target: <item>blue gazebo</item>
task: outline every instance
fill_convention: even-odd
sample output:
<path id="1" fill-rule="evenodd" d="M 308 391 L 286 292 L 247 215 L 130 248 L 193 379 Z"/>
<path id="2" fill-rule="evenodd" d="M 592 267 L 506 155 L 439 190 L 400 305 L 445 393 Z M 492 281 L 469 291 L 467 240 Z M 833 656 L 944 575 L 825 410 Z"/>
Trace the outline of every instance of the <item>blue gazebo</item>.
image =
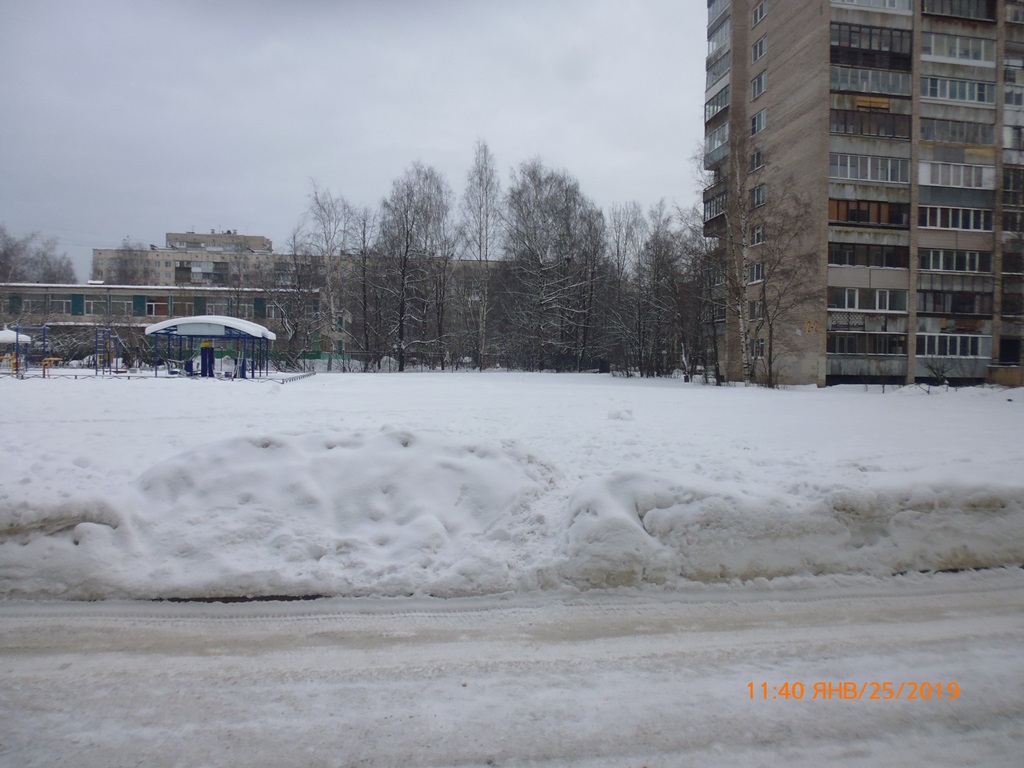
<path id="1" fill-rule="evenodd" d="M 276 335 L 265 327 L 253 322 L 232 317 L 213 315 L 204 315 L 191 317 L 171 319 L 148 326 L 145 330 L 145 335 L 154 337 L 154 375 L 158 371 L 162 344 L 165 352 L 164 359 L 185 360 L 185 373 L 191 375 L 198 374 L 204 377 L 214 377 L 215 343 L 230 343 L 239 354 L 240 363 L 235 370 L 235 376 L 242 378 L 269 375 L 270 342 L 276 340 Z M 194 371 L 192 365 L 198 343 L 201 371 Z"/>

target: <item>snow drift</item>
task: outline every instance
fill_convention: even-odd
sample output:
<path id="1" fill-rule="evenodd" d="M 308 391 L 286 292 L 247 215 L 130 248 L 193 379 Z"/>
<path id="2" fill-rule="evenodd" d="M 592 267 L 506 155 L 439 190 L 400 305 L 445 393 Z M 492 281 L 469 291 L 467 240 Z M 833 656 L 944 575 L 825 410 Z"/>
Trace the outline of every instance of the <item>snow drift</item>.
<path id="1" fill-rule="evenodd" d="M 673 382 L 620 382 L 609 377 L 513 376 L 338 376 L 280 386 L 168 381 L 0 382 L 53 417 L 45 423 L 31 418 L 32 408 L 8 412 L 0 496 L 0 596 L 84 599 L 314 595 L 478 595 L 550 589 L 684 584 L 830 574 L 873 574 L 1024 565 L 1024 485 L 1003 481 L 1017 476 L 1022 407 L 994 389 L 918 398 L 898 393 L 716 390 Z M 842 428 L 843 442 L 807 439 L 822 422 Z M 153 417 L 155 397 L 164 411 L 194 412 L 192 418 Z M 224 434 L 211 442 L 196 435 Z"/>
<path id="2" fill-rule="evenodd" d="M 898 491 L 834 489 L 819 500 L 775 495 L 769 490 L 739 493 L 695 476 L 676 481 L 634 473 L 618 473 L 584 482 L 570 500 L 570 522 L 564 534 L 561 573 L 574 584 L 598 586 L 637 585 L 645 581 L 662 583 L 676 576 L 698 581 L 765 578 L 809 574 L 864 573 L 883 576 L 911 570 L 923 571 L 990 567 L 1024 563 L 1024 488 L 937 487 Z"/>

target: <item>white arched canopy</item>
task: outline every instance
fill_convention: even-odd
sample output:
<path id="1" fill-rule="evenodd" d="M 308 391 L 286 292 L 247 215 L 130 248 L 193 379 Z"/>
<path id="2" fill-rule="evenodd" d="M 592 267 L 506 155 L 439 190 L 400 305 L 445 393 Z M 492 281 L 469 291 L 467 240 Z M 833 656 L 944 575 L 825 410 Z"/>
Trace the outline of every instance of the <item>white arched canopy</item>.
<path id="1" fill-rule="evenodd" d="M 189 358 L 185 366 L 187 375 L 193 375 L 192 361 L 196 352 L 196 342 L 201 342 L 199 352 L 201 377 L 214 376 L 214 341 L 230 342 L 242 356 L 241 377 L 245 378 L 248 374 L 263 375 L 269 373 L 269 344 L 276 339 L 276 334 L 260 324 L 238 318 L 216 315 L 196 316 L 170 319 L 150 325 L 145 330 L 145 335 L 154 337 L 154 374 L 158 369 L 162 347 L 167 358 Z"/>
<path id="2" fill-rule="evenodd" d="M 187 337 L 218 338 L 233 338 L 246 337 L 266 339 L 272 341 L 276 339 L 276 334 L 265 327 L 253 322 L 227 316 L 211 315 L 204 315 L 171 319 L 150 325 L 145 330 L 146 335 L 171 335 Z"/>

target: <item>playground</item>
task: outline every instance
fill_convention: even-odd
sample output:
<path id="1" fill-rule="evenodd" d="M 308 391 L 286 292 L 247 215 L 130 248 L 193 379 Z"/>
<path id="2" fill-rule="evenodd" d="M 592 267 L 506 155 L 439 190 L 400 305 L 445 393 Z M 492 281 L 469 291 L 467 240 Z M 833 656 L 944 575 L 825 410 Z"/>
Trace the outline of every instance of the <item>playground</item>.
<path id="1" fill-rule="evenodd" d="M 67 359 L 55 349 L 51 326 L 18 326 L 0 331 L 0 374 L 22 379 L 31 378 L 98 376 L 174 376 L 216 379 L 262 379 L 271 376 L 271 343 L 277 338 L 273 332 L 256 323 L 226 316 L 207 315 L 166 320 L 146 327 L 143 336 L 144 344 L 141 351 L 125 340 L 115 327 L 96 327 L 92 329 L 91 354 L 78 359 Z"/>

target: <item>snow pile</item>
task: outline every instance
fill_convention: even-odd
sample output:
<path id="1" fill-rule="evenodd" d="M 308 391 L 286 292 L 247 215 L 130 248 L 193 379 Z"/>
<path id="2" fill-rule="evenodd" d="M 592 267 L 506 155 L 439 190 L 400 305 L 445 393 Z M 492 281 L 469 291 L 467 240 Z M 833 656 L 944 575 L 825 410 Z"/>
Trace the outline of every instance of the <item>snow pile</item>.
<path id="1" fill-rule="evenodd" d="M 570 500 L 570 522 L 563 538 L 564 559 L 559 571 L 573 583 L 592 586 L 638 585 L 643 582 L 662 583 L 677 575 L 695 581 L 766 578 L 806 574 L 866 573 L 883 576 L 903 572 L 987 567 L 1024 563 L 1024 487 L 986 488 L 953 485 L 897 491 L 834 490 L 821 499 L 780 495 L 768 489 L 738 491 L 695 476 L 677 482 L 637 473 L 622 472 L 585 481 Z"/>
<path id="2" fill-rule="evenodd" d="M 1024 400 L 994 388 L 955 392 L 911 388 L 883 393 L 854 388 L 776 392 L 588 376 L 502 374 L 322 375 L 288 384 L 177 379 L 0 381 L 2 400 L 23 405 L 0 414 L 6 439 L 0 449 L 0 597 L 130 598 L 307 595 L 476 595 L 551 589 L 684 584 L 832 574 L 887 576 L 895 573 L 1024 564 L 1024 479 L 1020 479 Z"/>
<path id="3" fill-rule="evenodd" d="M 549 471 L 530 457 L 507 447 L 460 443 L 433 436 L 386 428 L 376 434 L 332 435 L 274 435 L 226 440 L 190 450 L 148 469 L 120 498 L 132 511 L 120 514 L 104 505 L 80 505 L 76 513 L 60 505 L 23 514 L 10 507 L 0 507 L 0 538 L 5 544 L 0 583 L 8 594 L 44 592 L 72 598 L 112 596 L 173 597 L 426 593 L 447 596 L 511 591 L 517 587 L 511 565 L 517 527 L 530 526 L 528 504 L 548 482 Z M 57 560 L 63 575 L 54 585 L 34 584 L 32 567 Z"/>

